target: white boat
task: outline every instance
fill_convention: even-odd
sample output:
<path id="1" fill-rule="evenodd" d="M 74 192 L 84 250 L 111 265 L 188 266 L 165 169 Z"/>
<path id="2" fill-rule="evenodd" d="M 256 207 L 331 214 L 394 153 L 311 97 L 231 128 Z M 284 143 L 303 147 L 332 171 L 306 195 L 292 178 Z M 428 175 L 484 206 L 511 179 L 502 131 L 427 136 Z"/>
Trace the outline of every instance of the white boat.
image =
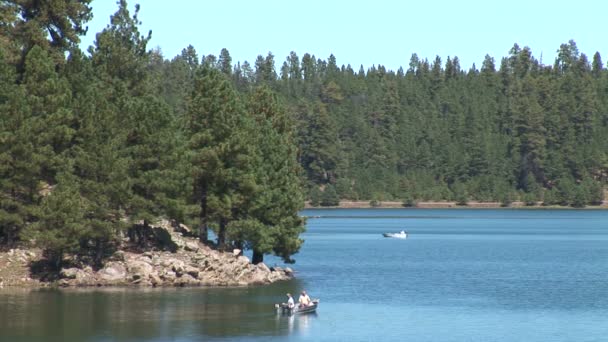
<path id="1" fill-rule="evenodd" d="M 407 232 L 406 232 L 403 230 L 398 233 L 383 233 L 383 236 L 388 238 L 392 238 L 405 239 L 407 238 Z"/>

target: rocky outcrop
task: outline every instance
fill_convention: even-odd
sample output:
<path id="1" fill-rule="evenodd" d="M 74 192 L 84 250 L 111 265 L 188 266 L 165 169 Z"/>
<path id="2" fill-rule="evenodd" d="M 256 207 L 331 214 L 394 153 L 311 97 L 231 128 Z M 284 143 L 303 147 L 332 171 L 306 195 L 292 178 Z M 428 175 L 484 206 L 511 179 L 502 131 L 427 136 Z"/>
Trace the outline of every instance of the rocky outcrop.
<path id="1" fill-rule="evenodd" d="M 196 238 L 185 236 L 188 231 L 182 227 L 175 229 L 167 222 L 163 222 L 152 228 L 162 245 L 166 247 L 164 251 L 149 251 L 142 253 L 136 253 L 125 251 L 118 251 L 102 269 L 95 271 L 89 267 L 63 269 L 60 273 L 61 278 L 57 284 L 64 286 L 180 286 L 243 286 L 273 283 L 277 281 L 287 280 L 293 278 L 293 272 L 288 267 L 284 270 L 278 267 L 270 268 L 263 264 L 253 265 L 247 257 L 238 252 L 220 252 L 198 242 Z"/>

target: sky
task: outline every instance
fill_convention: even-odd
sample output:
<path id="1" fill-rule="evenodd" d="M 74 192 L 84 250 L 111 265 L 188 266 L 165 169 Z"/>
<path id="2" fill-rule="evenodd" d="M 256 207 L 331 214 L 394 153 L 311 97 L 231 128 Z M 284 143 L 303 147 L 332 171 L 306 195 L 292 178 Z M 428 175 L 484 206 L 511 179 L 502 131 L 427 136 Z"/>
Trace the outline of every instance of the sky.
<path id="1" fill-rule="evenodd" d="M 234 62 L 248 60 L 252 65 L 257 56 L 273 52 L 277 70 L 291 51 L 295 51 L 300 58 L 307 52 L 325 60 L 333 53 L 339 65 L 350 64 L 356 71 L 362 64 L 365 69 L 379 64 L 396 71 L 401 65 L 406 69 L 413 53 L 433 61 L 437 55 L 444 61 L 449 57 L 458 56 L 462 70 L 468 70 L 474 63 L 479 70 L 486 54 L 495 58 L 497 65 L 516 42 L 521 47 L 527 46 L 532 50 L 533 56 L 544 64 L 553 64 L 560 45 L 572 39 L 589 58 L 599 51 L 604 62 L 608 61 L 608 45 L 605 15 L 608 11 L 608 1 L 600 0 L 559 1 L 531 0 L 494 1 L 490 0 L 401 0 L 348 0 L 260 0 L 254 1 L 162 0 L 128 0 L 132 14 L 136 3 L 141 5 L 139 16 L 142 34 L 152 30 L 152 39 L 148 48 L 160 47 L 165 58 L 171 59 L 189 45 L 193 45 L 200 56 L 210 54 L 218 55 L 223 47 L 228 49 Z M 118 6 L 114 0 L 92 0 L 94 18 L 88 24 L 89 32 L 80 45 L 85 48 L 94 43 L 95 34 L 105 28 Z"/>

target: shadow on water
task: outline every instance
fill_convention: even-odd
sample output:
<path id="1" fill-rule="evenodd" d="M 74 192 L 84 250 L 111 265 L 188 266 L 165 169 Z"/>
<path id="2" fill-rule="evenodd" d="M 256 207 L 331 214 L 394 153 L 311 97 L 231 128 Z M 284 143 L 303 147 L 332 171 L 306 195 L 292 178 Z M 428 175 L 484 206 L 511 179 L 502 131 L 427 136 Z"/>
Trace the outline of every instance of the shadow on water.
<path id="1" fill-rule="evenodd" d="M 0 290 L 0 341 L 33 341 L 90 341 L 123 340 L 136 341 L 140 340 L 155 341 L 189 339 L 206 336 L 210 338 L 258 336 L 281 336 L 307 329 L 315 316 L 307 315 L 292 317 L 281 317 L 276 314 L 273 304 L 285 301 L 286 292 L 296 292 L 303 287 L 299 281 L 293 280 L 268 286 L 236 288 L 118 289 L 18 290 Z"/>

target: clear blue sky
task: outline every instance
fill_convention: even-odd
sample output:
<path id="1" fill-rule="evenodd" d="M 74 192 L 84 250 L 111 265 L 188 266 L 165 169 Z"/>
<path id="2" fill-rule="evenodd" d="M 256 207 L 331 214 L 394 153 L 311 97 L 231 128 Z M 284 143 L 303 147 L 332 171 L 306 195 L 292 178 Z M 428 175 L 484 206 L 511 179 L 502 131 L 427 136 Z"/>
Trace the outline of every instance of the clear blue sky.
<path id="1" fill-rule="evenodd" d="M 444 63 L 448 56 L 458 56 L 463 69 L 468 70 L 474 62 L 479 69 L 486 53 L 495 58 L 498 64 L 501 57 L 506 56 L 514 43 L 531 48 L 534 56 L 545 64 L 553 64 L 559 45 L 571 39 L 575 40 L 580 52 L 587 54 L 590 60 L 595 52 L 599 51 L 604 62 L 608 61 L 607 31 L 605 26 L 608 1 L 556 1 L 514 0 L 497 2 L 489 0 L 416 1 L 362 0 L 355 1 L 309 0 L 290 1 L 284 0 L 234 1 L 180 0 L 165 1 L 155 0 L 128 1 L 132 13 L 137 2 L 141 4 L 140 16 L 142 33 L 152 29 L 151 48 L 160 46 L 165 57 L 170 59 L 191 43 L 200 55 L 218 54 L 224 46 L 230 51 L 234 62 L 247 60 L 253 62 L 259 54 L 265 55 L 270 51 L 274 54 L 277 70 L 290 52 L 295 50 L 300 57 L 307 52 L 325 60 L 332 52 L 340 65 L 349 63 L 357 70 L 362 63 L 366 69 L 373 64 L 381 64 L 394 71 L 400 66 L 407 68 L 412 52 L 432 61 L 438 54 Z M 104 28 L 117 7 L 115 0 L 94 0 L 92 3 L 94 18 L 89 24 L 89 32 L 82 42 L 84 47 L 92 44 L 96 33 Z"/>

